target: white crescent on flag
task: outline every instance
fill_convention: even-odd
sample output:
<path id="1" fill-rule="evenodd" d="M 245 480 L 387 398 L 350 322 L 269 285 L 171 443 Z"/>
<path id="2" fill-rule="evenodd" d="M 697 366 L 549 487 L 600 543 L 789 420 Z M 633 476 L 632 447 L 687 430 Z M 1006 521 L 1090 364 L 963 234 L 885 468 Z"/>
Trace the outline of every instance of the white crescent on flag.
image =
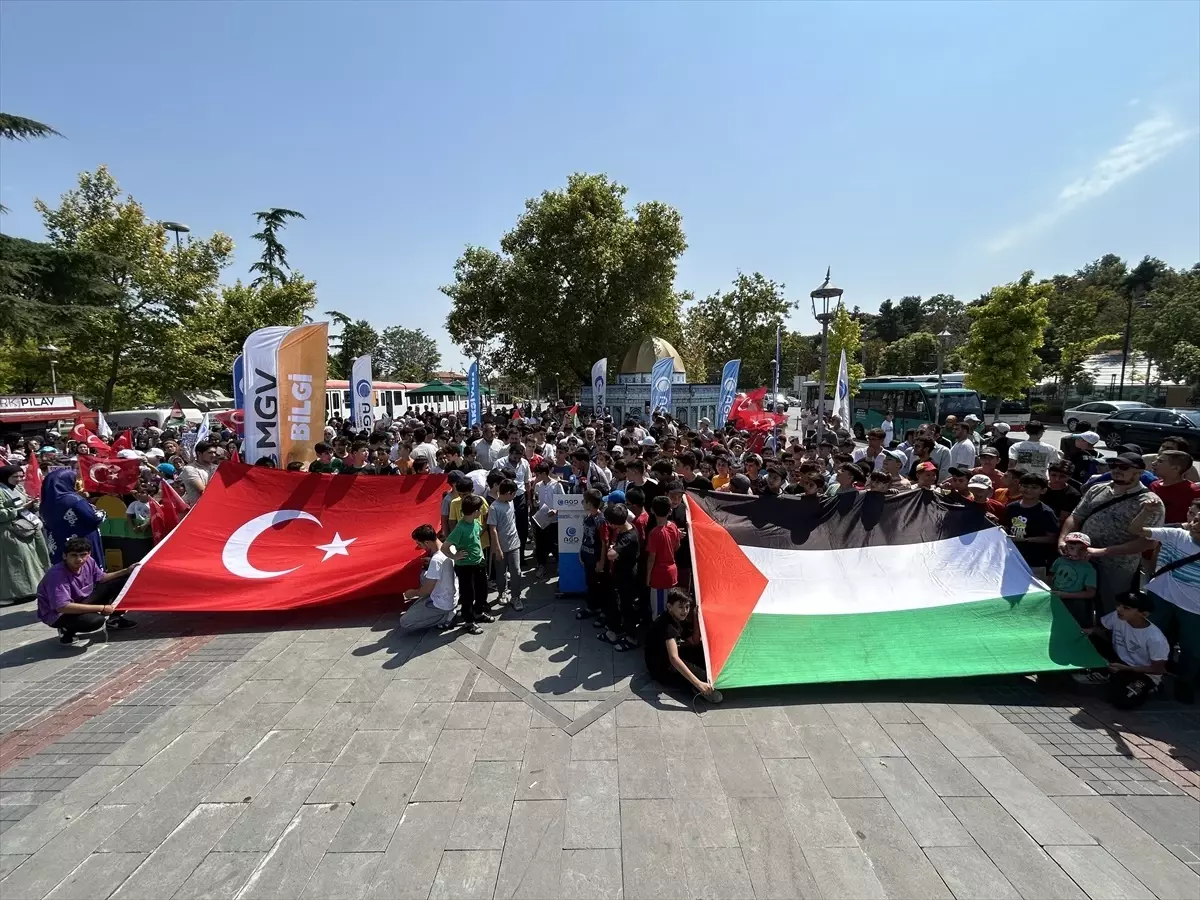
<path id="1" fill-rule="evenodd" d="M 93 482 L 100 483 L 109 483 L 117 481 L 119 477 L 114 471 L 113 467 L 105 463 L 98 463 L 93 465 L 89 469 L 89 475 Z"/>
<path id="2" fill-rule="evenodd" d="M 302 510 L 283 509 L 260 515 L 246 522 L 230 535 L 223 548 L 222 563 L 231 574 L 248 579 L 263 579 L 279 577 L 295 571 L 302 566 L 276 571 L 259 570 L 248 561 L 248 553 L 255 539 L 273 525 L 297 519 L 309 521 L 321 526 L 320 519 Z M 324 551 L 323 562 L 336 555 L 349 556 L 348 548 L 357 538 L 342 539 L 340 533 L 336 533 L 332 542 L 322 545 L 317 545 L 317 549 Z"/>

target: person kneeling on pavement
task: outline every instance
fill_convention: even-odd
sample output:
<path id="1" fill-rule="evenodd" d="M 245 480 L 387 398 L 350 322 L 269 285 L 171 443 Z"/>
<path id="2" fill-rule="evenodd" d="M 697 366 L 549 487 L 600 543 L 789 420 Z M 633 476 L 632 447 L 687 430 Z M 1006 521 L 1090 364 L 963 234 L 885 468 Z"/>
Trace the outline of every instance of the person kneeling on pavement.
<path id="1" fill-rule="evenodd" d="M 419 588 L 406 590 L 403 597 L 412 602 L 401 616 L 397 626 L 402 630 L 413 631 L 434 628 L 442 630 L 451 626 L 455 611 L 456 604 L 454 563 L 447 556 L 433 526 L 428 523 L 417 527 L 412 533 L 412 538 L 428 559 Z"/>
<path id="2" fill-rule="evenodd" d="M 1075 673 L 1074 679 L 1081 684 L 1108 684 L 1108 701 L 1119 709 L 1133 709 L 1141 706 L 1157 688 L 1165 671 L 1171 648 L 1163 632 L 1151 622 L 1148 615 L 1154 606 L 1154 600 L 1148 593 L 1138 590 L 1118 595 L 1116 609 L 1102 618 L 1099 625 L 1083 629 L 1100 655 L 1109 661 L 1108 672 L 1096 671 Z"/>
<path id="3" fill-rule="evenodd" d="M 676 588 L 668 592 L 665 611 L 656 618 L 650 627 L 645 644 L 645 655 L 647 670 L 658 682 L 666 687 L 698 692 L 711 703 L 720 703 L 723 698 L 721 693 L 709 682 L 705 666 L 702 645 L 690 641 L 695 629 L 695 619 L 692 615 L 693 602 L 691 596 L 684 590 Z"/>
<path id="4" fill-rule="evenodd" d="M 91 545 L 86 538 L 71 538 L 66 542 L 62 561 L 49 568 L 37 588 L 38 618 L 46 625 L 57 628 L 61 644 L 74 644 L 77 634 L 96 631 L 104 625 L 106 616 L 109 629 L 132 628 L 135 624 L 106 601 L 114 598 L 127 578 L 128 568 L 106 574 L 91 556 Z"/>

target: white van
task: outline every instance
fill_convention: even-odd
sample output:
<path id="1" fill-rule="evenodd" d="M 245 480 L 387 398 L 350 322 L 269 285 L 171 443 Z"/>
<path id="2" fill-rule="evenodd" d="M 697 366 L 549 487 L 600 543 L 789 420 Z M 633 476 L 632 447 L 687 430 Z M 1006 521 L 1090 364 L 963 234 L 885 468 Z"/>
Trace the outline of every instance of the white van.
<path id="1" fill-rule="evenodd" d="M 173 407 L 166 408 L 152 408 L 116 411 L 105 413 L 105 418 L 110 427 L 115 431 L 142 426 L 147 419 L 159 428 L 163 428 L 171 415 Z M 194 408 L 183 408 L 182 411 L 189 424 L 198 424 L 204 419 L 204 413 Z"/>

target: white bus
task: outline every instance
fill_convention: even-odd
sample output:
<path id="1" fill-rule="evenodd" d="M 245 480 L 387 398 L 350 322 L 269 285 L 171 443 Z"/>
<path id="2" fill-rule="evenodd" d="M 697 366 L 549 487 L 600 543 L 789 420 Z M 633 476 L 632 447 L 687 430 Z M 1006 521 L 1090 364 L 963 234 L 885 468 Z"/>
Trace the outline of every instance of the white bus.
<path id="1" fill-rule="evenodd" d="M 382 381 L 373 381 L 374 396 L 373 401 L 374 415 L 377 421 L 385 414 L 394 419 L 409 407 L 407 392 L 422 387 L 424 383 L 398 383 Z M 347 420 L 351 417 L 351 404 L 350 383 L 345 380 L 328 379 L 326 383 L 327 416 L 331 418 L 336 414 Z"/>

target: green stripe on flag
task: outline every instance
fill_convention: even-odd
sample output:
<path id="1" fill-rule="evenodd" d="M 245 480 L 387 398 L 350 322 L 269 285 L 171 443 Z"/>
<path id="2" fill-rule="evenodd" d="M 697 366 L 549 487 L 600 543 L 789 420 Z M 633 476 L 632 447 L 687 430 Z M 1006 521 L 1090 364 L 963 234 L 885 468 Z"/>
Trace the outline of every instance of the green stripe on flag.
<path id="1" fill-rule="evenodd" d="M 1043 591 L 1016 597 L 916 609 L 862 614 L 816 615 L 752 614 L 715 683 L 720 688 L 845 681 L 958 677 L 1096 667 L 1105 665 L 1062 602 Z"/>

